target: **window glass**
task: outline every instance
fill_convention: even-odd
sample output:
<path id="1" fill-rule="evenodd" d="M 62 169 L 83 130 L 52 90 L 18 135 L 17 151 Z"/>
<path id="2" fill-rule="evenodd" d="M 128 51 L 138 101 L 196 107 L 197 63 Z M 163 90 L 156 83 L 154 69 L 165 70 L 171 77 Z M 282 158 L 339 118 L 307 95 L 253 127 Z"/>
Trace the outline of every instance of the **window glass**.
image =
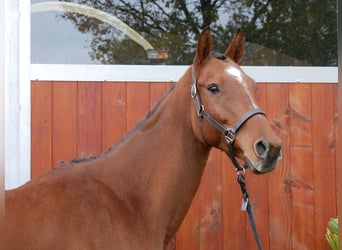
<path id="1" fill-rule="evenodd" d="M 246 48 L 242 65 L 317 66 L 337 66 L 337 0 L 285 0 L 281 1 L 259 0 L 246 0 L 232 1 L 220 0 L 182 1 L 160 0 L 99 0 L 47 1 L 31 0 L 32 63 L 63 64 L 153 64 L 186 65 L 192 63 L 198 35 L 204 27 L 210 26 L 214 42 L 214 50 L 224 52 L 228 43 L 239 28 L 243 29 L 246 39 Z"/>

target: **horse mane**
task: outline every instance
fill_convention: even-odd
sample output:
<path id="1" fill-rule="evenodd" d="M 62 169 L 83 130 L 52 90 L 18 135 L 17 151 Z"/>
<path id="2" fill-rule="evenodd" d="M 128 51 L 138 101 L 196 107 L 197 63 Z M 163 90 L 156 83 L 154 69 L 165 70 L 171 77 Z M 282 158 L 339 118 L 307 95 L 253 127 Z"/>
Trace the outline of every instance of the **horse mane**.
<path id="1" fill-rule="evenodd" d="M 59 165 L 59 167 L 63 167 L 74 164 L 87 162 L 95 160 L 98 158 L 100 158 L 110 152 L 114 150 L 124 141 L 131 136 L 131 134 L 140 128 L 154 113 L 158 108 L 163 101 L 172 91 L 176 85 L 173 85 L 163 96 L 163 97 L 159 99 L 155 106 L 147 113 L 145 117 L 138 122 L 133 129 L 132 129 L 122 137 L 119 141 L 114 144 L 109 148 L 107 150 L 96 156 L 90 156 L 86 157 L 76 158 L 73 159 L 68 162 L 61 161 Z M 224 61 L 228 59 L 228 57 L 224 54 L 219 52 L 213 51 L 212 50 L 211 55 L 215 58 Z"/>
<path id="2" fill-rule="evenodd" d="M 143 119 L 142 119 L 128 132 L 118 141 L 110 147 L 105 151 L 96 156 L 90 156 L 86 157 L 76 158 L 73 159 L 68 162 L 60 161 L 59 166 L 59 167 L 63 167 L 68 166 L 74 164 L 87 162 L 95 160 L 101 157 L 114 150 L 124 141 L 131 136 L 131 134 L 140 128 L 154 113 L 158 108 L 163 101 L 173 90 L 176 85 L 172 85 L 170 89 L 160 98 L 156 104 L 146 115 Z M 224 61 L 228 59 L 230 59 L 224 54 L 219 52 L 213 51 L 212 50 L 211 55 L 215 58 Z"/>
<path id="3" fill-rule="evenodd" d="M 59 166 L 59 167 L 63 167 L 74 164 L 87 162 L 95 160 L 98 158 L 100 158 L 110 152 L 114 150 L 124 141 L 131 136 L 131 134 L 140 128 L 155 112 L 163 101 L 172 91 L 176 85 L 172 85 L 170 89 L 164 94 L 162 98 L 160 98 L 154 107 L 148 112 L 144 118 L 140 120 L 137 124 L 118 141 L 110 147 L 105 151 L 96 156 L 90 156 L 86 157 L 76 158 L 73 159 L 68 162 L 60 161 Z M 212 50 L 211 55 L 215 58 L 224 61 L 228 59 L 228 57 L 224 54 L 219 52 L 213 51 Z"/>
<path id="4" fill-rule="evenodd" d="M 173 90 L 176 85 L 172 85 L 172 86 L 158 101 L 155 105 L 146 115 L 143 119 L 138 122 L 135 126 L 129 133 L 133 132 L 138 129 L 153 115 L 160 105 L 164 100 Z"/>
<path id="5" fill-rule="evenodd" d="M 142 119 L 128 132 L 118 141 L 110 147 L 105 151 L 101 153 L 96 156 L 91 156 L 85 157 L 75 158 L 67 162 L 63 161 L 64 160 L 60 161 L 59 166 L 54 168 L 62 167 L 66 167 L 70 165 L 92 161 L 102 157 L 114 150 L 124 141 L 131 136 L 131 134 L 137 130 L 153 115 L 160 105 L 164 100 L 173 90 L 176 85 L 172 85 L 170 89 L 162 96 L 155 105 L 146 115 L 143 119 Z"/>

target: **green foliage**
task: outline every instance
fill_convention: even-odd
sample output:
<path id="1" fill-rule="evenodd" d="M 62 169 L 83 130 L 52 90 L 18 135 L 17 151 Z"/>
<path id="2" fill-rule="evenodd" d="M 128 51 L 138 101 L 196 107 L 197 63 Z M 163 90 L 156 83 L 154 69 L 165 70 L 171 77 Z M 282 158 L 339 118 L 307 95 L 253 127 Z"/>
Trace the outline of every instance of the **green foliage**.
<path id="1" fill-rule="evenodd" d="M 328 226 L 326 235 L 325 235 L 328 242 L 330 246 L 333 250 L 338 250 L 338 218 L 331 218 L 328 223 Z"/>

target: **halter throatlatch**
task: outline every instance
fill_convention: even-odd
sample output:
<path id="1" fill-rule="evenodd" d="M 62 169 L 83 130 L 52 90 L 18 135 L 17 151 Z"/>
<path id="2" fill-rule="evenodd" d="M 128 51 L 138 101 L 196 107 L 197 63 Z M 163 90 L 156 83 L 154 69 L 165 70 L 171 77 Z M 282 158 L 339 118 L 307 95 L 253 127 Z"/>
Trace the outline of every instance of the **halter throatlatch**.
<path id="1" fill-rule="evenodd" d="M 245 170 L 247 166 L 246 162 L 242 167 L 239 163 L 234 155 L 234 148 L 233 144 L 235 140 L 236 134 L 246 121 L 255 115 L 259 114 L 266 115 L 261 109 L 257 108 L 251 110 L 246 113 L 236 122 L 235 122 L 231 128 L 227 128 L 217 121 L 205 111 L 204 105 L 203 105 L 198 91 L 197 84 L 197 80 L 195 74 L 194 68 L 192 65 L 192 75 L 191 96 L 195 103 L 197 114 L 199 118 L 201 135 L 205 143 L 210 147 L 208 143 L 205 138 L 203 130 L 203 117 L 222 134 L 224 135 L 227 143 L 228 149 L 226 153 L 230 159 L 234 166 L 237 173 L 237 180 L 240 186 L 243 195 L 242 202 L 241 211 L 246 211 L 247 210 L 250 223 L 254 236 L 256 242 L 259 250 L 262 249 L 259 237 L 256 228 L 253 217 L 252 210 L 251 206 L 249 202 L 249 198 L 244 177 L 245 177 Z"/>

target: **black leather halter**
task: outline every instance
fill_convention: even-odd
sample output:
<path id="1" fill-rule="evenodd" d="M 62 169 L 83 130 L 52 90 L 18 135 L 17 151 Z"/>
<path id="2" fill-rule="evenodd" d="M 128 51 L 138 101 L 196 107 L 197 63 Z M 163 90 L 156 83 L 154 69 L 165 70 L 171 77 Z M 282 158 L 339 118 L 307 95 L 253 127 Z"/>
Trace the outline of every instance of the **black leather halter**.
<path id="1" fill-rule="evenodd" d="M 194 67 L 192 65 L 192 79 L 191 92 L 191 96 L 194 100 L 197 113 L 200 123 L 200 128 L 203 139 L 209 147 L 210 146 L 207 142 L 204 135 L 203 128 L 203 117 L 222 134 L 224 135 L 228 146 L 228 152 L 226 152 L 229 157 L 234 165 L 237 171 L 244 169 L 246 168 L 241 166 L 236 159 L 234 155 L 234 149 L 233 144 L 235 140 L 236 135 L 238 131 L 243 125 L 246 121 L 255 115 L 259 114 L 266 115 L 261 109 L 257 108 L 251 110 L 246 113 L 236 122 L 229 128 L 227 128 L 220 123 L 205 111 L 204 105 L 202 103 L 197 86 L 197 79 L 196 79 Z"/>

